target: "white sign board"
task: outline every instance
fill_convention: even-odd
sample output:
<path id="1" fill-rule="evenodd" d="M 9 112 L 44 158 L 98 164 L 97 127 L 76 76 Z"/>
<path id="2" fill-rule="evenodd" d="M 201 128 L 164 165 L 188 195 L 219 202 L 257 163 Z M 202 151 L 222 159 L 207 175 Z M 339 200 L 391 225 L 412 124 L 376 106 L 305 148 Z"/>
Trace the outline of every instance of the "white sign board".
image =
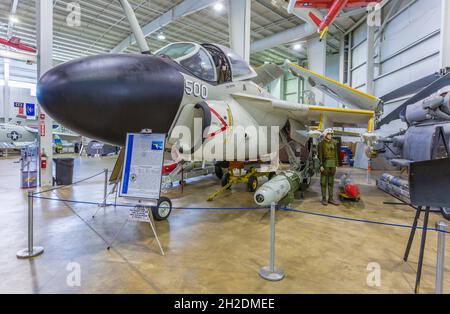
<path id="1" fill-rule="evenodd" d="M 130 221 L 141 222 L 150 222 L 149 211 L 146 207 L 141 206 L 137 206 L 129 210 L 129 219 Z"/>
<path id="2" fill-rule="evenodd" d="M 142 199 L 159 199 L 160 197 L 163 164 L 164 160 L 165 138 L 165 134 L 160 134 L 128 133 L 127 137 L 124 163 L 122 181 L 120 192 L 120 196 L 124 197 Z"/>

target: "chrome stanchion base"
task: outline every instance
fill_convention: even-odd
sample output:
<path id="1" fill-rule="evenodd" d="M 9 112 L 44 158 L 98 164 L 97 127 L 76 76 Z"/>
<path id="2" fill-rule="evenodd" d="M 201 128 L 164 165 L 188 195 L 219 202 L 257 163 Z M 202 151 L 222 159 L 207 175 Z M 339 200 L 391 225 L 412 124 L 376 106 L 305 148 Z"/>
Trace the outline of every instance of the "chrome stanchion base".
<path id="1" fill-rule="evenodd" d="M 264 267 L 262 267 L 259 272 L 259 274 L 262 278 L 267 280 L 270 281 L 278 281 L 282 280 L 285 276 L 283 269 L 275 267 L 273 272 L 270 271 L 270 267 L 268 266 Z"/>
<path id="2" fill-rule="evenodd" d="M 44 253 L 44 248 L 42 247 L 33 247 L 33 249 L 31 253 L 28 248 L 18 251 L 16 255 L 18 259 L 24 259 L 36 257 Z"/>

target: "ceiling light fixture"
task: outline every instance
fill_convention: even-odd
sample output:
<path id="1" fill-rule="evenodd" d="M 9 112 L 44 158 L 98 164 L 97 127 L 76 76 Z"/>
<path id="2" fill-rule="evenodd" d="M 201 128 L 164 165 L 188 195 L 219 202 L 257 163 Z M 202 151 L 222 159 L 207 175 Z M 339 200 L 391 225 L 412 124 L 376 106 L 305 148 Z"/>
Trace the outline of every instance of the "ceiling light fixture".
<path id="1" fill-rule="evenodd" d="M 293 47 L 294 50 L 298 51 L 302 49 L 302 45 L 300 44 L 295 44 Z"/>
<path id="2" fill-rule="evenodd" d="M 9 18 L 12 23 L 18 23 L 19 21 L 19 20 L 15 15 L 11 15 Z"/>
<path id="3" fill-rule="evenodd" d="M 224 8 L 224 6 L 222 2 L 217 2 L 214 6 L 214 10 L 218 12 L 222 11 Z"/>
<path id="4" fill-rule="evenodd" d="M 162 33 L 161 33 L 156 37 L 160 40 L 165 40 L 166 38 L 164 34 Z"/>

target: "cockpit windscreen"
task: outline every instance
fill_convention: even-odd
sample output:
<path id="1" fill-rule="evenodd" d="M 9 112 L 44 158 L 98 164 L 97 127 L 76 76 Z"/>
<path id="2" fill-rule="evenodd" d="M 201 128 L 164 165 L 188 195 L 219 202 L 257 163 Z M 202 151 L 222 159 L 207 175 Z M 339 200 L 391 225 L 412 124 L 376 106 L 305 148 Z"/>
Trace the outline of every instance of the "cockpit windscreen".
<path id="1" fill-rule="evenodd" d="M 206 81 L 224 83 L 234 80 L 243 80 L 252 78 L 258 75 L 255 72 L 244 59 L 235 53 L 230 48 L 217 44 L 206 44 L 200 45 L 193 43 L 173 43 L 157 51 L 155 55 L 162 56 L 168 56 L 187 70 L 194 75 Z"/>
<path id="2" fill-rule="evenodd" d="M 206 81 L 216 81 L 216 70 L 211 57 L 205 49 L 199 45 L 188 43 L 175 43 L 167 46 L 156 52 L 156 55 L 169 57 L 178 63 L 194 75 Z"/>
<path id="3" fill-rule="evenodd" d="M 157 51 L 156 55 L 161 56 L 167 56 L 173 59 L 178 59 L 190 54 L 194 51 L 196 47 L 194 44 L 188 43 L 175 43 L 165 47 L 158 51 Z"/>

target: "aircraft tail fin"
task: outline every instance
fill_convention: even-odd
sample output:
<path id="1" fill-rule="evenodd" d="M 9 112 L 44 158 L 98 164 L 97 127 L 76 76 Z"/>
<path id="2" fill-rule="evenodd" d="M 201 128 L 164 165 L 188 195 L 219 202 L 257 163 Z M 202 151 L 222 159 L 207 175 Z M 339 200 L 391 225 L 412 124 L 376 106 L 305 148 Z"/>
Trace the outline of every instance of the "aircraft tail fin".
<path id="1" fill-rule="evenodd" d="M 319 27 L 322 23 L 322 20 L 313 13 L 311 12 L 310 11 L 308 15 L 314 23 Z"/>
<path id="2" fill-rule="evenodd" d="M 9 41 L 10 43 L 15 44 L 19 44 L 21 43 L 21 39 L 19 37 L 13 36 L 12 36 Z"/>
<path id="3" fill-rule="evenodd" d="M 258 75 L 258 76 L 251 80 L 255 83 L 261 86 L 262 87 L 264 87 L 268 85 L 272 82 L 280 77 L 284 74 L 284 69 L 279 66 L 275 64 L 264 64 L 264 65 L 260 67 L 255 70 Z"/>

